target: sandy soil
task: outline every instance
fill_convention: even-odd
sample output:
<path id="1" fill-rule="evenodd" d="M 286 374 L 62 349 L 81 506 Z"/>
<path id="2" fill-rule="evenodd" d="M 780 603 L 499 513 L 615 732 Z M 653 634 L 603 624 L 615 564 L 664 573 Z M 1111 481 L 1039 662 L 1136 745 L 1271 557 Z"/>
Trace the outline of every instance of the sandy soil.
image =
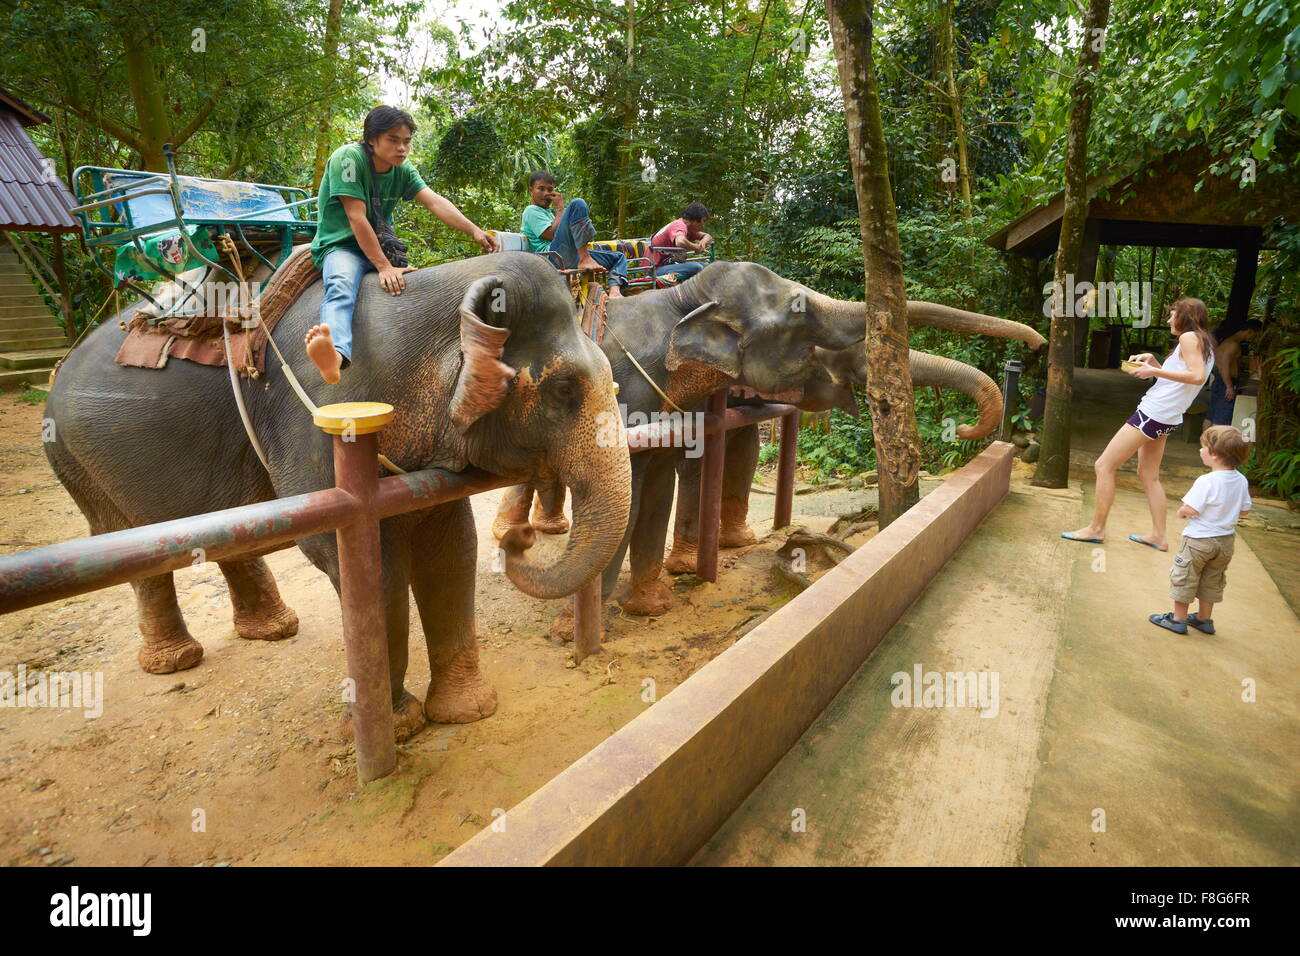
<path id="1" fill-rule="evenodd" d="M 770 569 L 783 536 L 770 535 L 754 548 L 723 552 L 717 586 L 686 577 L 674 580 L 675 608 L 657 620 L 614 615 L 603 653 L 574 667 L 571 650 L 547 637 L 560 603 L 528 599 L 489 569 L 495 544 L 488 529 L 499 498 L 495 492 L 473 500 L 479 528 L 478 626 L 486 675 L 498 690 L 500 709 L 488 720 L 466 725 L 431 725 L 399 748 L 399 772 L 358 792 L 352 749 L 337 730 L 344 711 L 339 687 L 346 673 L 337 602 L 327 580 L 294 548 L 268 557 L 285 601 L 300 614 L 300 634 L 279 644 L 242 641 L 233 632 L 224 580 L 214 564 L 177 572 L 178 595 L 191 632 L 207 649 L 199 668 L 163 677 L 139 670 L 133 594 L 125 585 L 0 618 L 0 671 L 90 671 L 104 675 L 103 715 L 51 707 L 0 709 L 0 865 L 432 864 L 640 712 L 646 677 L 660 697 L 737 639 L 756 617 L 793 596 Z M 49 469 L 39 443 L 41 407 L 19 404 L 12 393 L 0 396 L 0 554 L 87 535 L 85 521 Z M 412 663 L 406 687 L 422 699 L 428 679 L 417 615 L 412 607 Z M 816 495 L 796 498 L 796 522 L 823 531 L 830 518 L 801 521 L 799 515 L 829 511 Z M 871 499 L 871 492 L 837 490 L 834 511 L 853 511 Z M 761 533 L 771 506 L 756 494 L 751 524 Z"/>

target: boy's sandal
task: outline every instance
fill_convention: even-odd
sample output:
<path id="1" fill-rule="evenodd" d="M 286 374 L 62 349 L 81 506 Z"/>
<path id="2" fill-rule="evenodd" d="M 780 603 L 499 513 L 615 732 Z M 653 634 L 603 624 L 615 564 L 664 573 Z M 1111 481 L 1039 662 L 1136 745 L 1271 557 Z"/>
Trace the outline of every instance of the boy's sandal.
<path id="1" fill-rule="evenodd" d="M 1130 534 L 1128 537 L 1129 540 L 1149 547 L 1163 553 L 1168 551 L 1168 547 L 1162 548 L 1136 534 Z"/>
<path id="2" fill-rule="evenodd" d="M 1195 612 L 1188 614 L 1186 624 L 1206 634 L 1215 634 L 1215 629 L 1213 619 L 1201 621 Z"/>
<path id="3" fill-rule="evenodd" d="M 1175 620 L 1172 612 L 1167 612 L 1162 614 L 1153 614 L 1149 616 L 1149 621 L 1156 625 L 1179 634 L 1186 634 L 1187 628 L 1187 623 Z"/>

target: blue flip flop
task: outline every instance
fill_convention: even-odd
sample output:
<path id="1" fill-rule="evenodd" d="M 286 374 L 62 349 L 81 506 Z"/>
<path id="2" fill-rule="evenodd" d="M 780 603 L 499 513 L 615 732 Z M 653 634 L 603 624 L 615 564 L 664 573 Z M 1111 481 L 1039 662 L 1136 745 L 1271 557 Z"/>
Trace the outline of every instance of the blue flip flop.
<path id="1" fill-rule="evenodd" d="M 1147 546 L 1162 553 L 1167 552 L 1168 548 L 1160 548 L 1152 543 L 1145 540 L 1136 534 L 1131 534 L 1127 537 L 1130 541 Z"/>
<path id="2" fill-rule="evenodd" d="M 1084 538 L 1076 537 L 1067 532 L 1063 532 L 1059 535 L 1064 539 L 1082 543 L 1095 543 L 1099 544 L 1104 543 L 1103 539 L 1095 538 Z"/>

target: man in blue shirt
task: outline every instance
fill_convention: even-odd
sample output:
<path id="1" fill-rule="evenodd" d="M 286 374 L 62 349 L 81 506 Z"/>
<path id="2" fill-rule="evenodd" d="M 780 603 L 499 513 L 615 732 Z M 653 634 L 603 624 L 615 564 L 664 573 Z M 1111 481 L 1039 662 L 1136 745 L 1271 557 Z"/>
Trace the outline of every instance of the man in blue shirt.
<path id="1" fill-rule="evenodd" d="M 530 204 L 522 214 L 521 231 L 533 252 L 556 252 L 560 257 L 564 268 L 604 271 L 609 274 L 609 295 L 619 297 L 627 281 L 627 259 L 621 252 L 588 248 L 596 234 L 586 202 L 580 198 L 568 201 L 556 190 L 553 175 L 545 170 L 531 173 L 529 182 Z"/>

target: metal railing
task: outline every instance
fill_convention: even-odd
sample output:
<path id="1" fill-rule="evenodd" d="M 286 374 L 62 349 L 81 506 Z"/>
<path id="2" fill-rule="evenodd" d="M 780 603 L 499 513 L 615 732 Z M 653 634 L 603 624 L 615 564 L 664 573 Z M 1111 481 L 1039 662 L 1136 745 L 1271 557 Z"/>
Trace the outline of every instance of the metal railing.
<path id="1" fill-rule="evenodd" d="M 394 414 L 390 406 L 377 406 L 367 414 L 352 407 L 335 414 L 329 405 L 318 410 L 314 420 L 333 437 L 335 487 L 61 543 L 0 556 L 0 615 L 201 563 L 272 551 L 312 534 L 337 531 L 342 622 L 348 670 L 357 691 L 352 713 L 359 780 L 364 783 L 392 772 L 396 760 L 380 567 L 380 519 L 423 509 L 519 482 L 472 468 L 457 473 L 434 469 L 378 478 L 378 435 Z M 703 580 L 716 581 L 720 507 L 726 430 L 778 417 L 783 418 L 774 527 L 789 525 L 799 412 L 794 406 L 775 404 L 726 408 L 726 389 L 712 395 L 705 415 L 697 573 Z M 574 594 L 576 660 L 601 650 L 601 575 Z M 629 450 L 633 453 L 681 441 L 676 428 L 653 424 L 628 429 Z"/>

